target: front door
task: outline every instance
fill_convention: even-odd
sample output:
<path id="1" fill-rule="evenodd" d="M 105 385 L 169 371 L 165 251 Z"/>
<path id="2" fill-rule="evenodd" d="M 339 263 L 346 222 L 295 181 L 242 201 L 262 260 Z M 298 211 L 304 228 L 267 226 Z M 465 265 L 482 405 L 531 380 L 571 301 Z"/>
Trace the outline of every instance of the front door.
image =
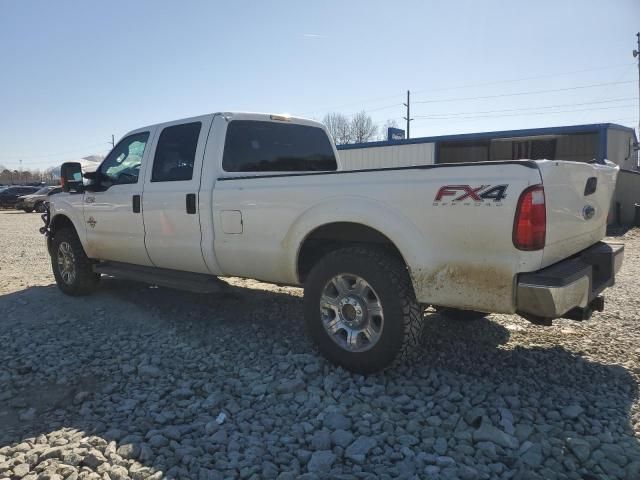
<path id="1" fill-rule="evenodd" d="M 143 196 L 143 206 L 145 230 L 145 242 L 148 254 L 154 265 L 158 267 L 204 273 L 210 273 L 203 258 L 201 246 L 201 232 L 198 200 L 203 157 L 212 117 L 205 116 L 173 123 L 159 128 L 152 164 L 147 170 Z"/>
<path id="2" fill-rule="evenodd" d="M 144 227 L 141 209 L 141 197 L 143 189 L 143 173 L 149 154 L 147 146 L 150 142 L 153 131 L 146 130 L 131 134 L 120 141 L 105 159 L 98 169 L 97 175 L 99 184 L 98 191 L 86 191 L 84 195 L 84 217 L 87 235 L 87 254 L 92 258 L 144 265 L 152 265 L 145 248 L 144 239 Z"/>

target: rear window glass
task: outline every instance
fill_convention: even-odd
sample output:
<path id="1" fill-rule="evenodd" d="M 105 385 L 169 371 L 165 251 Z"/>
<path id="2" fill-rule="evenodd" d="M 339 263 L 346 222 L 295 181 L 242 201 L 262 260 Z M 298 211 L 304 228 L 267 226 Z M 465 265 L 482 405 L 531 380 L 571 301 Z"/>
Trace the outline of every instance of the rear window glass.
<path id="1" fill-rule="evenodd" d="M 333 149 L 327 135 L 321 128 L 302 125 L 261 121 L 253 121 L 237 120 L 229 123 L 227 130 L 222 166 L 225 171 L 230 172 L 305 171 L 329 171 L 338 169 Z"/>

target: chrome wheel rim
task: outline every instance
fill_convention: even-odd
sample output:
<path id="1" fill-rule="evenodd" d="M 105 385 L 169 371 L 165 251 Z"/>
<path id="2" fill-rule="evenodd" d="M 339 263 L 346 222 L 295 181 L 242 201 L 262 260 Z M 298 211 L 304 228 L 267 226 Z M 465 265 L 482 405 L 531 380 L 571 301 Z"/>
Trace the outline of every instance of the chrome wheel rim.
<path id="1" fill-rule="evenodd" d="M 76 274 L 73 250 L 68 242 L 60 242 L 58 249 L 58 267 L 60 275 L 66 284 L 72 284 L 75 280 Z"/>
<path id="2" fill-rule="evenodd" d="M 332 340 L 343 349 L 350 352 L 362 352 L 373 348 L 381 338 L 384 324 L 384 316 L 382 304 L 379 296 L 366 280 L 354 274 L 343 273 L 335 276 L 327 282 L 322 292 L 320 300 L 320 313 L 323 327 Z"/>

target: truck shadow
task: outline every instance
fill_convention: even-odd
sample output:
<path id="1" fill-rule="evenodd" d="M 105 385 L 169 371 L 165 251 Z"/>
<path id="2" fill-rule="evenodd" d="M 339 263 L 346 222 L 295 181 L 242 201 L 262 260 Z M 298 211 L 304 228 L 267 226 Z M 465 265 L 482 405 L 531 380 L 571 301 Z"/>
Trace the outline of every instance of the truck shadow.
<path id="1" fill-rule="evenodd" d="M 288 470 L 304 473 L 307 467 L 297 459 L 300 448 L 311 450 L 309 434 L 300 429 L 303 421 L 321 429 L 321 413 L 338 410 L 359 424 L 362 411 L 372 416 L 365 429 L 371 437 L 382 434 L 386 419 L 401 427 L 417 421 L 420 442 L 409 450 L 452 457 L 455 461 L 478 449 L 473 443 L 460 441 L 488 421 L 502 429 L 517 429 L 523 451 L 503 449 L 481 453 L 499 469 L 523 472 L 537 470 L 544 479 L 578 472 L 584 478 L 629 478 L 628 463 L 640 460 L 640 446 L 632 428 L 631 408 L 639 393 L 634 377 L 624 367 L 593 362 L 560 346 L 508 348 L 509 332 L 502 324 L 487 319 L 455 324 L 434 313 L 427 318 L 423 355 L 408 365 L 365 378 L 334 368 L 315 353 L 303 333 L 301 298 L 297 289 L 269 291 L 231 286 L 219 295 L 205 296 L 150 287 L 129 282 L 106 280 L 97 295 L 76 299 L 61 295 L 55 286 L 33 287 L 0 297 L 0 384 L 0 449 L 68 428 L 100 438 L 94 442 L 103 449 L 108 442 L 138 445 L 130 450 L 150 472 L 161 471 L 168 477 L 209 478 L 213 469 L 232 476 L 239 474 L 238 458 L 248 458 L 260 442 L 263 454 L 269 451 L 265 443 L 287 436 L 296 440 L 277 447 L 288 454 Z M 571 448 L 569 438 L 585 440 L 590 447 L 586 453 Z M 352 461 L 340 458 L 334 467 L 351 474 Z M 437 436 L 448 440 L 445 452 L 433 445 Z M 599 448 L 611 443 L 625 453 L 612 459 L 611 448 Z M 305 388 L 293 391 L 283 386 L 300 379 Z M 262 458 L 253 460 L 256 475 L 262 476 Z M 424 466 L 413 456 L 417 476 L 423 475 Z M 390 474 L 400 457 L 387 458 Z M 536 456 L 525 455 L 530 448 L 539 449 L 539 464 Z M 214 420 L 223 412 L 227 418 L 221 426 Z M 290 404 L 296 405 L 293 413 L 281 407 Z M 566 406 L 580 413 L 562 413 Z M 158 434 L 167 442 L 151 440 Z M 221 443 L 219 431 L 226 432 Z"/>

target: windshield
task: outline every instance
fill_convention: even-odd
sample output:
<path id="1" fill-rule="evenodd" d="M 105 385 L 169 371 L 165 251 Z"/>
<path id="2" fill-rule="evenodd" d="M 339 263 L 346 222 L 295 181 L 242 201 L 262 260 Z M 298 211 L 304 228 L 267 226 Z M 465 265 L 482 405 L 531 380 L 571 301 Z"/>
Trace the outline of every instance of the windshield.
<path id="1" fill-rule="evenodd" d="M 49 186 L 48 186 L 40 189 L 33 193 L 35 195 L 42 195 L 47 193 L 53 188 Z"/>

